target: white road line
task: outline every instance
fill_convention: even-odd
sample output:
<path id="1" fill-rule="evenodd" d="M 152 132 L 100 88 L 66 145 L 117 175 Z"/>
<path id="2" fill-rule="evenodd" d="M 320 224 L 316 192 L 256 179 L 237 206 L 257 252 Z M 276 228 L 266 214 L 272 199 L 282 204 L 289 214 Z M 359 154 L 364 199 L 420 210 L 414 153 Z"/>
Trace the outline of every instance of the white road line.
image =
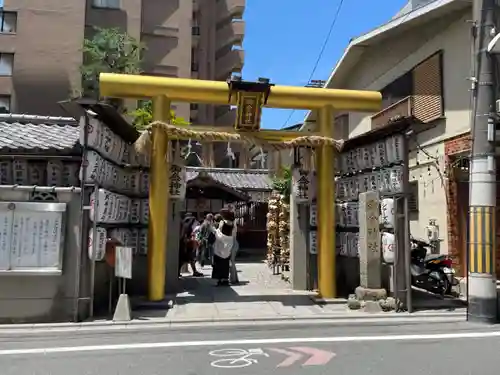
<path id="1" fill-rule="evenodd" d="M 14 349 L 0 350 L 0 356 L 19 355 L 32 355 L 58 353 L 81 352 L 130 350 L 145 349 L 173 348 L 186 347 L 201 347 L 237 345 L 254 345 L 258 344 L 263 345 L 305 343 L 325 343 L 348 342 L 387 341 L 408 341 L 461 339 L 482 338 L 500 337 L 500 331 L 474 332 L 451 333 L 408 335 L 376 336 L 357 336 L 323 337 L 290 338 L 258 339 L 221 340 L 203 341 L 166 342 L 148 343 L 140 343 L 97 345 L 64 347 Z"/>

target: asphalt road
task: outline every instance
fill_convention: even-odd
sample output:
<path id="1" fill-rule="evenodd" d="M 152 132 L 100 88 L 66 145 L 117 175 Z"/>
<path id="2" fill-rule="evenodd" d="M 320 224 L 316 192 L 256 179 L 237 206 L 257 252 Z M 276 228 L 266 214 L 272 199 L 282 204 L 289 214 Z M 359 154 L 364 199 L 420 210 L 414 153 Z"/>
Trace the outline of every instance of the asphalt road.
<path id="1" fill-rule="evenodd" d="M 294 375 L 306 373 L 311 374 L 367 374 L 442 375 L 448 373 L 456 375 L 475 374 L 487 375 L 498 374 L 500 365 L 500 327 L 489 327 L 460 323 L 437 323 L 399 326 L 345 327 L 338 326 L 250 325 L 243 327 L 235 326 L 147 330 L 143 331 L 111 330 L 107 332 L 59 332 L 0 336 L 0 374 L 5 375 L 115 375 L 145 375 L 168 374 L 185 375 L 238 373 L 243 375 L 264 374 L 281 374 Z"/>

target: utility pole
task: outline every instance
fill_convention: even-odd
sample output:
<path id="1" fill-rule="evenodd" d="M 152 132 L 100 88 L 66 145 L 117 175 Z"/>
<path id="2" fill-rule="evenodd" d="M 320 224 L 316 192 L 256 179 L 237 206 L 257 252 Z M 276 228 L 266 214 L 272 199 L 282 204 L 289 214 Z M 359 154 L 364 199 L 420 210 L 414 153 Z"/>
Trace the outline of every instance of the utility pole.
<path id="1" fill-rule="evenodd" d="M 468 245 L 468 320 L 477 322 L 492 323 L 497 321 L 497 304 L 495 262 L 495 247 L 496 181 L 495 143 L 495 123 L 496 115 L 495 104 L 496 100 L 495 69 L 495 57 L 488 48 L 496 33 L 495 0 L 473 0 L 475 71 L 473 81 L 473 99 L 471 132 L 473 141 L 469 180 L 470 187 Z"/>

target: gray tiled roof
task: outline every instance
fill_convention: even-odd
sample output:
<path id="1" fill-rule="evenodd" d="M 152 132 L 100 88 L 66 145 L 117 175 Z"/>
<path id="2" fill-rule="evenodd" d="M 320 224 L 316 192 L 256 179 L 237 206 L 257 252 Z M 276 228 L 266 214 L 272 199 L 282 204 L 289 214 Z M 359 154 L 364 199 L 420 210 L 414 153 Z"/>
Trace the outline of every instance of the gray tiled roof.
<path id="1" fill-rule="evenodd" d="M 48 152 L 65 153 L 79 149 L 79 130 L 78 123 L 70 118 L 63 118 L 17 115 L 0 115 L 0 152 Z M 272 190 L 272 183 L 267 170 L 212 168 L 187 167 L 188 180 L 194 179 L 202 171 L 207 173 L 213 179 L 230 187 L 241 190 L 257 190 L 261 191 Z"/>
<path id="2" fill-rule="evenodd" d="M 233 188 L 243 190 L 272 190 L 272 183 L 267 170 L 239 169 L 211 168 L 187 167 L 187 177 L 188 181 L 197 177 L 200 172 L 204 171 L 212 178 L 217 181 Z"/>
<path id="3" fill-rule="evenodd" d="M 25 151 L 30 152 L 36 151 L 43 152 L 55 151 L 56 152 L 69 152 L 79 147 L 79 130 L 78 123 L 72 119 L 68 118 L 57 118 L 34 116 L 13 119 L 10 122 L 0 116 L 0 152 L 13 151 L 17 151 L 21 152 Z"/>

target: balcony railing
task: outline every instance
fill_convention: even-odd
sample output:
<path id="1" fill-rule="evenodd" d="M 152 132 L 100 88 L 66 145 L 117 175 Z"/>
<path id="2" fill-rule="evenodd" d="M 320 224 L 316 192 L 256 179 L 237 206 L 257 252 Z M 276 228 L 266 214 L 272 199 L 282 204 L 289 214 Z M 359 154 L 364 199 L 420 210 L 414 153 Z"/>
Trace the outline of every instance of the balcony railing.
<path id="1" fill-rule="evenodd" d="M 412 95 L 402 99 L 388 106 L 371 117 L 372 123 L 372 129 L 380 128 L 401 117 L 412 117 L 425 124 L 430 123 L 440 118 L 444 115 L 443 99 L 440 94 L 421 94 L 417 95 Z"/>
<path id="2" fill-rule="evenodd" d="M 217 5 L 217 9 L 216 9 L 218 16 L 218 20 L 222 20 L 228 18 L 239 19 L 243 19 L 243 14 L 245 10 L 246 0 L 220 0 Z"/>
<path id="3" fill-rule="evenodd" d="M 402 117 L 410 117 L 414 116 L 414 101 L 412 96 L 409 96 L 385 108 L 371 117 L 372 123 L 372 129 L 375 129 L 386 126 L 390 122 Z"/>
<path id="4" fill-rule="evenodd" d="M 233 50 L 228 53 L 222 57 L 216 60 L 216 80 L 224 80 L 228 78 L 232 73 L 236 73 L 241 72 L 243 67 L 244 61 L 244 50 Z"/>
<path id="5" fill-rule="evenodd" d="M 229 22 L 224 26 L 217 31 L 217 49 L 223 48 L 228 45 L 241 45 L 243 42 L 245 31 L 245 21 L 235 20 Z"/>

